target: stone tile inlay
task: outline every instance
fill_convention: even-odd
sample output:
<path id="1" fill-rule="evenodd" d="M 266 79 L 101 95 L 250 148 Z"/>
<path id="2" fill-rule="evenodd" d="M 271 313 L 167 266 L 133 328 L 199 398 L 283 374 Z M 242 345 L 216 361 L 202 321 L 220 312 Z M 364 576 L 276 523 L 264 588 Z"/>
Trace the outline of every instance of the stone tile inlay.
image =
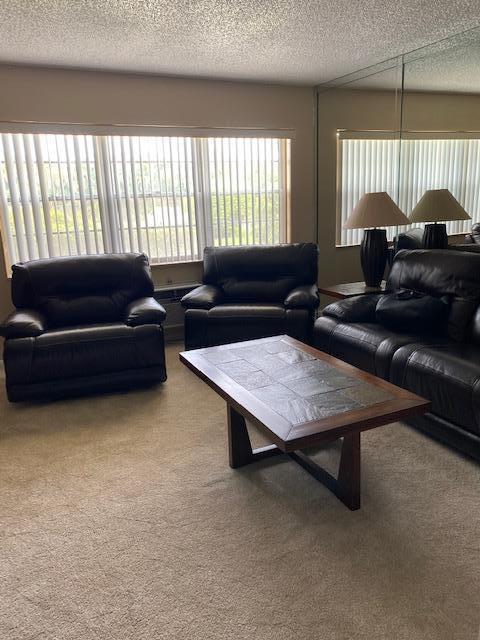
<path id="1" fill-rule="evenodd" d="M 393 396 L 383 389 L 342 372 L 334 366 L 296 348 L 279 337 L 273 337 L 263 340 L 259 340 L 244 346 L 240 343 L 234 346 L 224 345 L 220 347 L 205 350 L 204 357 L 217 366 L 223 373 L 248 390 L 258 399 L 293 425 L 318 420 L 356 409 L 391 400 Z"/>

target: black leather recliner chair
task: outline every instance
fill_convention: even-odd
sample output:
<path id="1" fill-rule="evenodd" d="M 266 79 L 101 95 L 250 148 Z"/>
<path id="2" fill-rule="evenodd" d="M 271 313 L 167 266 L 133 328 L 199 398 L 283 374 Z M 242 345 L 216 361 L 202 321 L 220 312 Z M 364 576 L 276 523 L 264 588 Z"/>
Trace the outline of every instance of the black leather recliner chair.
<path id="1" fill-rule="evenodd" d="M 143 254 L 107 254 L 38 260 L 14 265 L 12 273 L 12 299 L 16 309 L 0 327 L 0 335 L 5 336 L 4 353 L 7 393 L 10 401 L 44 399 L 131 387 L 141 383 L 166 380 L 166 374 L 162 323 L 165 318 L 165 310 L 153 298 L 153 285 L 147 256 Z"/>
<path id="2" fill-rule="evenodd" d="M 204 252 L 204 283 L 182 298 L 182 304 L 185 309 L 185 349 L 193 349 L 281 334 L 287 334 L 304 342 L 310 342 L 315 312 L 319 302 L 317 286 L 318 248 L 313 242 L 286 245 L 225 247 L 207 247 Z"/>
<path id="3" fill-rule="evenodd" d="M 396 330 L 383 325 L 377 321 L 376 307 L 381 294 L 359 296 L 333 303 L 324 309 L 314 328 L 314 344 L 317 348 L 430 400 L 431 412 L 407 421 L 480 461 L 480 254 L 446 250 L 403 250 L 396 255 L 387 283 L 387 291 L 407 289 L 450 300 L 448 322 L 445 327 L 440 323 L 425 330 L 416 332 Z"/>

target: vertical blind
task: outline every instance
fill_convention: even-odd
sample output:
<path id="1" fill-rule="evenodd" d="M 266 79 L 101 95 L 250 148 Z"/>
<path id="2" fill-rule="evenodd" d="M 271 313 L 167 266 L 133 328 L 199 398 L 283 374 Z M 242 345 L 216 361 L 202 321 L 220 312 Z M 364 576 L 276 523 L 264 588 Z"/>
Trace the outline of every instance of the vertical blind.
<path id="1" fill-rule="evenodd" d="M 39 258 L 108 252 L 145 251 L 153 262 L 199 260 L 206 245 L 273 244 L 286 241 L 288 161 L 288 140 L 281 138 L 208 138 L 157 136 L 105 136 L 50 134 L 0 134 L 0 218 L 4 243 L 11 263 Z"/>
<path id="2" fill-rule="evenodd" d="M 339 140 L 339 163 L 337 205 L 337 246 L 360 244 L 363 230 L 345 230 L 343 225 L 361 196 L 367 192 L 386 191 L 408 217 L 425 190 L 445 188 L 449 189 L 473 220 L 447 222 L 447 233 L 454 234 L 469 232 L 472 222 L 480 222 L 480 139 L 472 138 L 431 138 L 399 139 L 343 138 Z M 392 239 L 398 232 L 406 230 L 408 226 L 387 228 L 388 239 Z M 418 222 L 413 226 L 424 226 Z"/>

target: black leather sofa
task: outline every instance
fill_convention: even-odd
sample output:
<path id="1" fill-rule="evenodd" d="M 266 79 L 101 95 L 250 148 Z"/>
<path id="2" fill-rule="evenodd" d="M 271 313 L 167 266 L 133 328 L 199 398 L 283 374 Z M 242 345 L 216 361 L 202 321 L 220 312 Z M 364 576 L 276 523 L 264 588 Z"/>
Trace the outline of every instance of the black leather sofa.
<path id="1" fill-rule="evenodd" d="M 287 334 L 305 342 L 310 342 L 315 311 L 319 303 L 317 286 L 318 248 L 314 243 L 300 243 L 268 246 L 207 247 L 204 252 L 204 267 L 203 284 L 182 298 L 182 304 L 185 309 L 185 348 L 192 349 L 282 334 Z"/>
<path id="2" fill-rule="evenodd" d="M 404 332 L 387 328 L 377 322 L 376 307 L 381 294 L 359 296 L 334 303 L 326 307 L 314 326 L 314 343 L 317 348 L 431 400 L 431 412 L 408 422 L 480 461 L 480 255 L 448 250 L 403 250 L 396 255 L 387 282 L 387 290 L 409 289 L 437 296 L 447 296 L 450 301 L 447 325 L 439 323 L 422 332 Z"/>
<path id="3" fill-rule="evenodd" d="M 396 235 L 393 242 L 393 253 L 392 258 L 399 250 L 406 249 L 421 249 L 423 245 L 423 228 L 415 227 Z M 472 226 L 472 233 L 465 235 L 464 243 L 449 244 L 448 249 L 453 250 L 480 253 L 480 225 L 477 224 Z"/>
<path id="4" fill-rule="evenodd" d="M 480 252 L 480 223 L 476 223 L 472 225 L 471 232 L 465 235 L 464 240 L 464 246 L 473 245 L 477 248 L 475 249 Z"/>
<path id="5" fill-rule="evenodd" d="M 38 399 L 42 400 L 135 386 L 143 383 L 166 380 L 166 374 L 162 323 L 165 318 L 165 310 L 152 298 L 153 288 L 148 259 L 144 254 L 106 254 L 31 261 L 14 265 L 12 273 L 12 299 L 16 310 L 0 325 L 0 335 L 5 336 L 4 353 L 7 392 L 10 402 Z"/>

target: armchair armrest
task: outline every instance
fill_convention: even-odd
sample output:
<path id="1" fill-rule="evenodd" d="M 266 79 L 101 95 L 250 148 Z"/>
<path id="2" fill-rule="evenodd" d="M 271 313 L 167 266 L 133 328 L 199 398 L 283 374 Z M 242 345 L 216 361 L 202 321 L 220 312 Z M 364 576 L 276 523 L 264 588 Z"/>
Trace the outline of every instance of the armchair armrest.
<path id="1" fill-rule="evenodd" d="M 31 309 L 17 309 L 8 316 L 0 326 L 0 335 L 8 339 L 13 338 L 18 338 L 35 337 L 41 334 L 46 330 L 47 326 L 46 318 L 41 312 Z"/>
<path id="2" fill-rule="evenodd" d="M 185 295 L 181 300 L 182 306 L 186 309 L 204 309 L 208 310 L 221 303 L 224 297 L 223 291 L 217 286 L 205 284 L 195 288 L 195 289 Z"/>
<path id="3" fill-rule="evenodd" d="M 345 299 L 331 304 L 323 309 L 323 315 L 332 317 L 343 322 L 376 322 L 375 312 L 378 301 L 383 294 L 369 294 L 365 295 L 361 295 Z"/>
<path id="4" fill-rule="evenodd" d="M 136 326 L 146 324 L 160 324 L 166 319 L 166 310 L 152 297 L 143 297 L 130 302 L 125 309 L 125 323 L 130 326 Z"/>
<path id="5" fill-rule="evenodd" d="M 314 309 L 318 307 L 319 303 L 318 289 L 316 284 L 311 285 L 305 285 L 299 286 L 291 290 L 285 299 L 284 304 L 286 308 L 301 308 Z"/>

